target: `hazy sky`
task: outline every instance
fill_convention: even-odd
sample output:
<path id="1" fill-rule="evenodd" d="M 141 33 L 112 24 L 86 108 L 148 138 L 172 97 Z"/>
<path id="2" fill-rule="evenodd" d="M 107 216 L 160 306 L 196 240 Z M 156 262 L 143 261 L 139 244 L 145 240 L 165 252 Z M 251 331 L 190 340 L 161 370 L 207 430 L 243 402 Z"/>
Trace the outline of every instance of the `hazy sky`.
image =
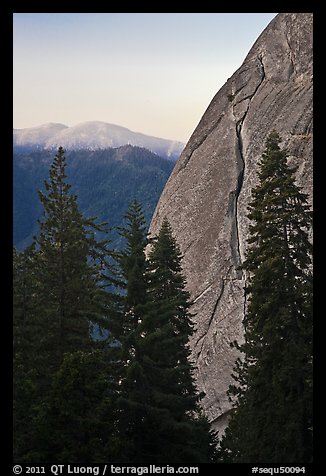
<path id="1" fill-rule="evenodd" d="M 71 126 L 84 121 L 97 120 L 120 125 L 138 132 L 165 138 L 187 141 L 215 94 L 241 64 L 256 39 L 276 14 L 271 13 L 39 13 L 14 13 L 14 99 L 13 106 L 14 128 L 32 127 L 48 122 L 59 122 Z"/>

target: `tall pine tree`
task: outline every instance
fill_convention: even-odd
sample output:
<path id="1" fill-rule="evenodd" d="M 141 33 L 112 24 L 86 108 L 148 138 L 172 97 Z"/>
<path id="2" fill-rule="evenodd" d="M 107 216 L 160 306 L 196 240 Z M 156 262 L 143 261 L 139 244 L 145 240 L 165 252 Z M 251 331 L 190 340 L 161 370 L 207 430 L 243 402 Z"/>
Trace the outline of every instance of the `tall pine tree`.
<path id="1" fill-rule="evenodd" d="M 45 461 L 48 455 L 56 456 L 53 438 L 49 436 L 48 428 L 54 403 L 54 378 L 62 369 L 65 355 L 80 351 L 87 353 L 100 345 L 92 340 L 91 331 L 94 323 L 105 324 L 110 302 L 104 288 L 107 283 L 105 274 L 107 270 L 110 253 L 107 240 L 98 241 L 96 233 L 106 231 L 103 224 L 97 225 L 93 218 L 87 219 L 82 216 L 77 206 L 77 197 L 71 194 L 70 187 L 66 180 L 66 163 L 63 149 L 60 147 L 51 166 L 49 180 L 45 182 L 45 193 L 39 192 L 44 211 L 40 226 L 40 233 L 36 240 L 36 244 L 24 253 L 14 255 L 14 275 L 15 299 L 14 304 L 15 330 L 14 334 L 15 358 L 14 390 L 15 400 L 14 416 L 16 441 L 15 448 L 17 459 L 21 462 Z M 59 431 L 56 435 L 59 443 L 61 436 Z M 81 397 L 88 389 L 81 389 Z"/>
<path id="2" fill-rule="evenodd" d="M 248 306 L 244 321 L 245 343 L 237 347 L 244 353 L 244 358 L 237 361 L 234 371 L 235 384 L 229 389 L 236 406 L 221 446 L 224 460 L 233 462 L 268 463 L 309 463 L 312 459 L 312 248 L 308 238 L 312 217 L 307 201 L 307 197 L 295 183 L 294 172 L 287 163 L 287 153 L 279 147 L 280 137 L 273 131 L 266 140 L 266 146 L 261 159 L 258 185 L 253 190 L 248 216 L 251 221 L 249 247 L 243 267 L 248 277 L 246 291 Z"/>
<path id="3" fill-rule="evenodd" d="M 146 228 L 144 215 L 141 204 L 135 199 L 131 204 L 124 218 L 126 222 L 125 226 L 119 229 L 119 233 L 125 240 L 126 244 L 124 249 L 118 255 L 118 259 L 121 275 L 121 286 L 124 292 L 124 302 L 123 337 L 125 344 L 125 348 L 128 340 L 129 352 L 133 352 L 132 343 L 134 332 L 137 328 L 141 317 L 140 307 L 146 302 L 147 296 L 147 291 L 146 272 L 147 266 L 145 253 L 145 249 L 148 243 L 146 232 Z"/>
<path id="4" fill-rule="evenodd" d="M 191 351 L 189 345 L 189 340 L 194 331 L 192 322 L 190 294 L 185 289 L 186 284 L 182 269 L 182 255 L 172 233 L 172 229 L 167 219 L 164 219 L 159 233 L 153 245 L 149 258 L 149 302 L 145 316 L 140 326 L 140 346 L 144 370 L 149 382 L 150 390 L 150 397 L 149 401 L 154 419 L 152 440 L 148 443 L 152 453 L 161 463 L 170 462 L 174 464 L 191 463 L 205 463 L 213 461 L 215 457 L 216 436 L 210 431 L 208 422 L 199 407 L 200 397 L 194 381 L 194 368 L 191 362 Z"/>
<path id="5" fill-rule="evenodd" d="M 40 282 L 39 296 L 41 309 L 40 322 L 44 331 L 39 337 L 39 342 L 41 353 L 46 360 L 47 374 L 51 368 L 57 371 L 63 360 L 64 353 L 77 350 L 85 350 L 91 347 L 90 333 L 92 320 L 101 315 L 100 305 L 103 294 L 99 288 L 103 278 L 103 270 L 106 266 L 107 242 L 96 242 L 96 232 L 105 231 L 104 225 L 97 225 L 93 219 L 85 219 L 78 208 L 77 197 L 70 192 L 71 187 L 66 178 L 66 162 L 63 149 L 60 147 L 51 167 L 49 180 L 45 182 L 45 193 L 39 192 L 40 200 L 44 208 L 42 219 L 39 222 L 41 231 L 36 240 L 39 254 L 38 265 L 38 278 Z"/>
<path id="6" fill-rule="evenodd" d="M 147 301 L 147 267 L 145 251 L 148 242 L 146 234 L 145 222 L 142 205 L 135 199 L 131 204 L 124 218 L 126 222 L 124 227 L 120 228 L 119 232 L 125 240 L 125 246 L 122 252 L 118 254 L 118 261 L 120 270 L 123 301 L 121 320 L 120 326 L 113 326 L 117 331 L 116 338 L 121 343 L 120 378 L 120 386 L 118 402 L 118 417 L 117 421 L 120 446 L 116 461 L 141 464 L 142 460 L 142 442 L 145 434 L 144 423 L 146 412 L 146 406 L 145 401 L 148 394 L 146 378 L 141 365 L 137 338 L 140 324 L 143 318 L 143 307 Z"/>
<path id="7" fill-rule="evenodd" d="M 122 341 L 128 350 L 124 366 L 120 400 L 120 422 L 121 439 L 124 443 L 120 456 L 120 460 L 135 464 L 173 464 L 193 462 L 210 462 L 214 456 L 215 440 L 209 429 L 209 424 L 201 413 L 198 403 L 199 397 L 194 382 L 193 369 L 189 360 L 190 352 L 187 341 L 192 333 L 189 296 L 185 289 L 185 281 L 182 275 L 180 252 L 172 236 L 170 225 L 165 221 L 148 261 L 145 260 L 144 249 L 147 242 L 140 214 L 133 205 L 128 215 L 129 222 L 128 231 L 125 235 L 128 239 L 127 251 L 123 255 L 126 260 L 122 261 L 123 270 L 130 269 L 126 286 L 127 291 L 125 313 L 126 335 L 132 335 L 132 347 L 128 337 Z"/>

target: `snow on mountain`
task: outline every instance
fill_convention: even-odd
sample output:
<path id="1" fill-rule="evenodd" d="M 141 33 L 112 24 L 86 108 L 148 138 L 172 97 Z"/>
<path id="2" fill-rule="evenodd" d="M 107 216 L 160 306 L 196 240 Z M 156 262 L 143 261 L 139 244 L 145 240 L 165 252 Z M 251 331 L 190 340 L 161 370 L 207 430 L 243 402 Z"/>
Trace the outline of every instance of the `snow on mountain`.
<path id="1" fill-rule="evenodd" d="M 20 129 L 14 129 L 14 145 L 21 146 L 27 145 L 30 146 L 33 142 L 37 148 L 41 147 L 47 149 L 57 148 L 59 145 L 69 150 L 88 149 L 92 150 L 103 149 L 110 147 L 116 148 L 128 144 L 146 148 L 158 155 L 168 157 L 174 161 L 178 158 L 184 146 L 182 142 L 168 140 L 134 132 L 126 128 L 116 125 L 98 121 L 87 121 L 70 127 L 59 124 L 47 124 L 43 125 L 38 128 Z"/>
<path id="2" fill-rule="evenodd" d="M 19 129 L 13 129 L 13 146 L 33 146 L 44 147 L 49 139 L 54 136 L 61 131 L 67 128 L 68 126 L 58 123 L 49 123 L 34 127 L 29 128 Z"/>

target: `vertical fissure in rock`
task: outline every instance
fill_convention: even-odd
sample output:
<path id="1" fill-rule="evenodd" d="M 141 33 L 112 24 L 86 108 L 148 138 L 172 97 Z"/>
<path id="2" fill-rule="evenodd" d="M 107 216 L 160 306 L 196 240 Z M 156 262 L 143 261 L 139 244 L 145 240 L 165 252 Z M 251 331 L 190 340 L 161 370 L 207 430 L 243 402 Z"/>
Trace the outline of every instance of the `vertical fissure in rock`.
<path id="1" fill-rule="evenodd" d="M 238 204 L 239 196 L 241 192 L 243 184 L 245 169 L 245 161 L 243 149 L 242 130 L 244 122 L 250 108 L 251 101 L 259 89 L 265 78 L 265 70 L 262 58 L 262 56 L 258 56 L 260 75 L 260 79 L 252 94 L 248 98 L 248 105 L 241 118 L 236 123 L 236 135 L 237 139 L 236 152 L 236 161 L 238 169 L 238 175 L 236 189 L 229 195 L 233 194 L 232 198 L 234 202 L 233 208 L 234 216 L 234 220 L 231 232 L 231 250 L 233 259 L 236 266 L 236 274 L 238 279 L 242 279 L 243 275 L 242 270 L 239 268 L 242 262 L 240 250 L 239 222 L 238 215 Z"/>
<path id="2" fill-rule="evenodd" d="M 248 95 L 248 104 L 241 118 L 236 123 L 236 135 L 237 139 L 236 152 L 236 162 L 238 170 L 236 189 L 230 192 L 229 197 L 228 213 L 234 217 L 231 228 L 231 253 L 233 261 L 235 265 L 236 278 L 240 280 L 243 278 L 243 272 L 239 268 L 242 263 L 240 248 L 238 213 L 238 200 L 242 189 L 245 169 L 245 162 L 243 150 L 242 131 L 243 124 L 250 108 L 250 104 L 265 78 L 265 71 L 263 62 L 261 56 L 258 56 L 258 67 L 260 71 L 260 79 L 252 94 Z M 231 266 L 224 277 L 222 277 L 222 284 L 220 293 L 217 298 L 208 323 L 206 333 L 197 339 L 196 347 L 202 339 L 201 347 L 197 354 L 197 361 L 201 354 L 207 333 L 211 325 L 224 292 L 225 283 L 233 266 Z"/>

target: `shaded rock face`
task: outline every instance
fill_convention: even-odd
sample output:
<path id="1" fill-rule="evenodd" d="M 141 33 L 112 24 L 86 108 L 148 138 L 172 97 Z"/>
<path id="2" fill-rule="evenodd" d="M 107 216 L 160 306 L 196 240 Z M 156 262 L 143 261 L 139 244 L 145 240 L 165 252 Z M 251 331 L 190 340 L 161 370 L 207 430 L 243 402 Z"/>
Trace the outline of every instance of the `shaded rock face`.
<path id="1" fill-rule="evenodd" d="M 191 292 L 196 330 L 191 342 L 192 356 L 197 368 L 196 377 L 199 390 L 206 392 L 202 405 L 213 427 L 223 431 L 226 425 L 231 407 L 227 395 L 227 389 L 232 381 L 231 372 L 237 353 L 230 346 L 230 342 L 243 339 L 242 322 L 246 305 L 244 295 L 245 275 L 237 269 L 244 258 L 248 233 L 247 205 L 251 198 L 251 188 L 257 184 L 258 163 L 262 153 L 267 135 L 274 129 L 279 133 L 283 140 L 281 146 L 288 148 L 290 162 L 298 166 L 297 182 L 312 197 L 312 13 L 283 13 L 276 16 L 260 36 L 250 51 L 242 65 L 218 92 L 207 109 L 180 157 L 162 194 L 153 218 L 150 231 L 156 235 L 165 216 L 170 221 L 184 257 L 183 265 L 189 291 Z"/>

